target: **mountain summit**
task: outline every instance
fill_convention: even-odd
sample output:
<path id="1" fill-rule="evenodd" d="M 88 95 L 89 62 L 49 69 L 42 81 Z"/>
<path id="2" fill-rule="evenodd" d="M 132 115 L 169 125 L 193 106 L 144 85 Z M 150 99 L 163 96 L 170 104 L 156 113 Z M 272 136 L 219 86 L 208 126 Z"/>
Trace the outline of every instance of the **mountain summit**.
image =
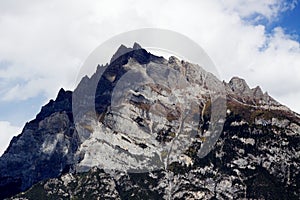
<path id="1" fill-rule="evenodd" d="M 121 45 L 107 66 L 99 65 L 94 75 L 90 77 L 85 76 L 74 91 L 60 90 L 56 99 L 43 106 L 36 118 L 26 124 L 21 134 L 13 138 L 9 146 L 0 159 L 0 199 L 8 198 L 17 199 L 193 199 L 298 199 L 300 195 L 300 116 L 279 103 L 258 87 L 251 89 L 243 79 L 234 76 L 228 83 L 221 81 L 198 65 L 184 61 L 172 56 L 168 59 L 151 54 L 136 43 L 132 48 Z"/>

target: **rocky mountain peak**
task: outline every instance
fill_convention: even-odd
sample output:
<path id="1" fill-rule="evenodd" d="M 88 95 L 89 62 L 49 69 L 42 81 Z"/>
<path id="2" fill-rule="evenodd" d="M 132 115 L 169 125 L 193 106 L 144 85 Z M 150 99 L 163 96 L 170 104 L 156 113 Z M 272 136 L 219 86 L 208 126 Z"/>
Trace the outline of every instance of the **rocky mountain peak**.
<path id="1" fill-rule="evenodd" d="M 297 199 L 300 194 L 299 184 L 300 170 L 300 121 L 299 116 L 290 111 L 286 110 L 259 87 L 250 89 L 245 80 L 234 76 L 228 83 L 222 82 L 212 74 L 194 64 L 171 57 L 167 60 L 161 57 L 152 55 L 135 42 L 132 48 L 121 45 L 111 59 L 110 64 L 98 67 L 92 78 L 84 77 L 74 92 L 60 89 L 56 98 L 45 105 L 35 119 L 26 124 L 21 134 L 13 139 L 10 146 L 0 160 L 0 199 L 21 193 L 11 199 L 51 199 L 70 199 L 74 198 L 105 199 L 109 197 L 116 199 L 290 199 Z M 225 86 L 227 98 L 217 98 L 214 102 L 212 95 Z M 218 130 L 209 127 L 223 122 L 218 136 Z M 199 157 L 200 150 L 211 148 L 203 157 Z M 224 118 L 217 118 L 219 113 L 224 113 Z M 225 101 L 223 108 L 220 99 Z M 79 101 L 73 102 L 78 96 Z M 217 115 L 212 116 L 213 110 Z M 95 110 L 95 116 L 91 114 Z"/>
<path id="2" fill-rule="evenodd" d="M 133 46 L 133 50 L 143 49 L 142 48 L 140 45 L 140 43 L 139 45 L 136 41 Z"/>
<path id="3" fill-rule="evenodd" d="M 261 88 L 259 87 L 261 86 L 258 86 L 252 89 L 251 90 L 253 94 L 254 98 L 259 99 L 263 98 L 264 94 Z M 267 93 L 266 95 L 268 95 Z"/>
<path id="4" fill-rule="evenodd" d="M 69 93 L 71 93 L 69 92 L 71 91 L 67 92 L 62 88 L 61 88 L 58 93 L 57 97 L 56 97 L 55 101 L 61 101 L 65 99 L 66 99 L 66 98 L 68 94 Z"/>
<path id="5" fill-rule="evenodd" d="M 142 49 L 142 48 L 139 44 L 135 42 L 132 48 L 130 47 L 126 47 L 125 45 L 121 44 L 120 46 L 112 57 L 110 61 L 110 63 L 111 63 L 121 56 L 129 52 L 131 52 L 137 50 Z"/>
<path id="6" fill-rule="evenodd" d="M 263 92 L 259 85 L 258 86 L 254 88 L 250 88 L 244 79 L 238 77 L 234 77 L 228 82 L 230 83 L 223 82 L 224 86 L 225 84 L 225 89 L 227 93 L 228 97 L 234 98 L 236 100 L 241 102 L 256 107 L 273 107 L 274 109 L 283 110 L 290 110 L 287 107 L 279 103 L 266 92 Z"/>
<path id="7" fill-rule="evenodd" d="M 229 85 L 231 89 L 234 93 L 247 95 L 252 93 L 251 92 L 251 91 L 248 85 L 244 79 L 238 77 L 234 77 L 229 81 Z"/>

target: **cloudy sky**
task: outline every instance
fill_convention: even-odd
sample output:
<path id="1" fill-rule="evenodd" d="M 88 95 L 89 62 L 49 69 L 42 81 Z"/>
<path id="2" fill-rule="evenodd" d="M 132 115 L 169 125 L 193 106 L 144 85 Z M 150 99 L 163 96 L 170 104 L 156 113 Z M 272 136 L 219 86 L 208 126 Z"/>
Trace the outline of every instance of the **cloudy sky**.
<path id="1" fill-rule="evenodd" d="M 196 0 L 183 1 L 175 0 L 156 1 L 128 0 L 100 0 L 94 1 L 54 0 L 50 1 L 36 0 L 19 1 L 15 0 L 0 0 L 0 154 L 4 151 L 13 135 L 19 134 L 26 121 L 33 119 L 43 105 L 51 99 L 56 97 L 59 88 L 73 89 L 80 67 L 90 53 L 103 42 L 115 35 L 128 31 L 141 28 L 159 28 L 172 30 L 187 36 L 196 42 L 204 49 L 214 62 L 222 79 L 228 81 L 233 76 L 239 76 L 245 79 L 251 87 L 259 85 L 272 96 L 280 102 L 300 113 L 300 7 L 297 0 Z"/>

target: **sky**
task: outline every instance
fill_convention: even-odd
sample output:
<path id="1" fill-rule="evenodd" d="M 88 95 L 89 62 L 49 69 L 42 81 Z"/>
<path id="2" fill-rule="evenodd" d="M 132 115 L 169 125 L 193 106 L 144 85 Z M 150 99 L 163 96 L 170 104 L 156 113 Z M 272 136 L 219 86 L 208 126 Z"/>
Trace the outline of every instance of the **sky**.
<path id="1" fill-rule="evenodd" d="M 19 134 L 26 122 L 32 120 L 44 104 L 55 97 L 61 87 L 71 90 L 75 88 L 77 75 L 81 66 L 90 53 L 103 42 L 120 33 L 142 28 L 155 28 L 168 29 L 185 35 L 200 45 L 207 53 L 214 62 L 219 72 L 220 78 L 228 82 L 234 75 L 245 79 L 250 87 L 259 86 L 280 102 L 300 114 L 300 6 L 297 0 L 284 1 L 280 0 L 191 0 L 187 1 L 179 0 L 152 1 L 136 0 L 89 0 L 85 1 L 73 0 L 54 0 L 50 1 L 38 0 L 19 1 L 15 0 L 0 0 L 0 155 L 6 149 L 12 137 Z"/>

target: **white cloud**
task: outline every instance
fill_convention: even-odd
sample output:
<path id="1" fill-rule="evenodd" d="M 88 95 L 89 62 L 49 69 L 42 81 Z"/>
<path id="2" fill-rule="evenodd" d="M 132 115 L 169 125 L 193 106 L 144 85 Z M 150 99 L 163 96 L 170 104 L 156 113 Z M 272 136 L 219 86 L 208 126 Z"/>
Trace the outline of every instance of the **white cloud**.
<path id="1" fill-rule="evenodd" d="M 0 121 L 0 138 L 1 136 L 0 145 L 0 155 L 2 155 L 8 146 L 9 144 L 9 142 L 13 137 L 14 136 L 18 135 L 21 131 L 21 128 L 19 127 L 14 126 L 9 123 L 11 122 L 4 121 Z"/>
<path id="2" fill-rule="evenodd" d="M 295 6 L 298 0 L 294 0 L 288 3 L 284 0 L 269 0 L 265 1 L 253 0 L 223 0 L 221 1 L 223 5 L 225 10 L 229 12 L 236 12 L 239 16 L 244 17 L 248 17 L 255 14 L 259 14 L 268 19 L 269 20 L 273 20 L 282 12 L 289 10 L 294 9 Z"/>

